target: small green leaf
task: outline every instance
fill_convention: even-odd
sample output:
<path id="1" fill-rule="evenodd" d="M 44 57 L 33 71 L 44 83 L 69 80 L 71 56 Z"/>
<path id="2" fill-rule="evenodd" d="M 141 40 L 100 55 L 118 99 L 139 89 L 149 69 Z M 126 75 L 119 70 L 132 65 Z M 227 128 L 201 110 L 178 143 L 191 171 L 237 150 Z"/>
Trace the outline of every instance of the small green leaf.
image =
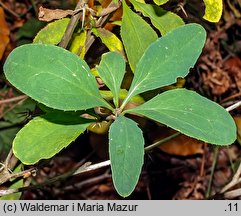
<path id="1" fill-rule="evenodd" d="M 50 44 L 57 45 L 61 40 L 63 36 L 68 24 L 70 20 L 69 18 L 64 18 L 50 23 L 38 32 L 38 33 L 34 39 L 33 43 L 37 43 Z"/>
<path id="2" fill-rule="evenodd" d="M 30 44 L 28 45 L 24 45 L 15 49 L 8 57 L 4 66 L 4 71 L 7 79 L 17 88 L 37 101 L 51 108 L 62 110 L 81 110 L 91 108 L 97 106 L 105 106 L 110 108 L 110 106 L 107 102 L 103 100 L 99 92 L 95 78 L 91 73 L 89 68 L 85 61 L 84 61 L 77 56 L 62 48 L 53 45 L 35 44 Z"/>
<path id="3" fill-rule="evenodd" d="M 115 52 L 119 52 L 120 54 L 124 55 L 124 52 L 122 43 L 118 37 L 116 35 L 109 31 L 103 28 L 92 28 L 92 32 L 96 35 L 95 36 L 100 38 L 103 44 L 105 44 L 107 48 L 111 51 Z"/>
<path id="4" fill-rule="evenodd" d="M 113 182 L 115 187 L 117 191 L 121 196 L 125 197 L 131 194 L 137 184 L 143 163 L 144 155 L 144 140 L 142 132 L 135 122 L 123 116 L 119 116 L 115 121 L 110 127 L 109 134 L 109 149 L 111 165 Z"/>
<path id="5" fill-rule="evenodd" d="M 132 71 L 134 71 L 137 63 L 145 51 L 148 46 L 157 39 L 157 35 L 150 25 L 149 25 L 139 16 L 135 13 L 126 5 L 125 1 L 123 1 L 123 13 L 121 31 L 121 35 L 124 45 L 125 49 Z"/>
<path id="6" fill-rule="evenodd" d="M 74 37 L 69 50 L 73 53 L 80 56 L 83 60 L 86 53 L 86 45 L 85 45 L 87 37 L 87 31 L 85 30 L 78 33 L 74 36 Z"/>
<path id="7" fill-rule="evenodd" d="M 184 89 L 174 89 L 176 90 L 171 90 L 158 95 L 149 101 L 142 105 L 133 109 L 127 110 L 128 113 L 135 113 L 140 114 L 171 127 L 180 132 L 191 137 L 213 144 L 222 145 L 227 145 L 231 144 L 235 141 L 236 137 L 236 127 L 234 121 L 228 112 L 223 108 L 217 104 L 201 96 L 195 92 Z"/>
<path id="8" fill-rule="evenodd" d="M 190 68 L 194 66 L 201 52 L 205 42 L 206 34 L 205 30 L 201 25 L 195 24 L 189 24 L 177 28 L 164 36 L 160 38 L 149 46 L 138 63 L 135 72 L 133 81 L 130 88 L 129 93 L 125 101 L 123 107 L 126 103 L 131 97 L 140 93 L 157 88 L 169 85 L 175 83 L 178 77 L 185 77 L 188 73 Z"/>
<path id="9" fill-rule="evenodd" d="M 73 141 L 82 133 L 84 132 L 91 122 L 88 120 L 81 118 L 78 113 L 58 112 L 56 113 L 49 113 L 39 117 L 37 117 L 32 120 L 20 130 L 13 142 L 13 151 L 15 156 L 23 163 L 27 165 L 35 163 L 42 159 L 47 159 L 52 157 L 56 154 L 61 150 L 69 145 Z"/>
<path id="10" fill-rule="evenodd" d="M 97 68 L 97 70 L 99 75 L 106 85 L 112 92 L 114 96 L 113 100 L 116 107 L 118 107 L 119 99 L 120 88 L 125 72 L 125 61 L 123 57 L 119 54 L 114 52 L 110 52 L 110 53 L 103 54 L 102 57 L 100 64 Z"/>
<path id="11" fill-rule="evenodd" d="M 135 0 L 131 0 L 131 2 L 134 6 L 136 10 L 141 12 L 145 16 L 149 17 L 153 25 L 160 31 L 162 35 L 164 35 L 168 32 L 176 28 L 185 24 L 181 18 L 177 15 L 171 12 L 165 10 L 155 5 L 148 4 L 144 4 L 140 3 Z"/>
<path id="12" fill-rule="evenodd" d="M 223 5 L 222 0 L 204 0 L 205 6 L 206 7 L 205 10 L 205 16 L 204 14 L 203 18 L 211 22 L 218 22 L 220 19 L 222 15 L 223 7 Z"/>
<path id="13" fill-rule="evenodd" d="M 159 6 L 164 4 L 168 2 L 170 0 L 154 0 L 154 3 L 158 5 Z"/>

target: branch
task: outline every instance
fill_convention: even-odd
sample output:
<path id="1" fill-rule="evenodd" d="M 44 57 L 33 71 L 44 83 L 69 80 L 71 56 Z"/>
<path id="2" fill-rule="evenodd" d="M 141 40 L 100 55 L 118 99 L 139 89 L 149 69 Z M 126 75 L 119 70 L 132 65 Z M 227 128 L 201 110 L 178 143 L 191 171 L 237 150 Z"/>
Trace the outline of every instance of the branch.
<path id="1" fill-rule="evenodd" d="M 1 0 L 0 1 L 0 5 L 8 12 L 14 16 L 18 18 L 20 18 L 20 15 L 16 13 L 5 5 Z"/>
<path id="2" fill-rule="evenodd" d="M 56 182 L 56 181 L 60 181 L 64 180 L 69 177 L 79 175 L 84 173 L 102 168 L 110 165 L 110 160 L 108 160 L 106 161 L 91 165 L 91 162 L 87 162 L 83 164 L 78 168 L 76 168 L 73 170 L 64 174 L 54 177 L 41 184 L 37 185 L 32 185 L 27 187 L 23 187 L 16 189 L 14 189 L 0 190 L 0 196 L 2 196 L 14 193 L 22 192 L 28 190 L 36 189 L 41 188 L 46 185 L 50 185 Z M 154 148 L 174 138 L 180 134 L 179 132 L 172 135 L 153 144 L 145 148 L 145 152 L 149 151 Z"/>
<path id="3" fill-rule="evenodd" d="M 121 5 L 122 0 L 120 0 L 118 4 L 116 4 L 112 2 L 108 5 L 108 7 L 103 9 L 103 11 L 99 14 L 101 15 L 97 21 L 96 24 L 97 27 L 101 27 L 105 25 L 110 18 L 113 12 L 117 10 Z M 96 38 L 92 35 L 90 30 L 87 35 L 86 50 L 85 48 L 87 54 L 87 52 L 93 43 L 95 39 Z"/>
<path id="4" fill-rule="evenodd" d="M 32 185 L 15 189 L 0 190 L 0 196 L 3 196 L 8 195 L 14 193 L 23 192 L 29 190 L 38 189 L 42 188 L 47 185 L 50 185 L 56 182 L 57 181 L 61 181 L 65 180 L 70 177 L 75 175 L 73 173 L 77 170 L 75 169 L 68 172 L 58 176 L 52 178 L 48 180 L 43 183 L 35 185 Z M 88 162 L 84 164 L 79 168 L 80 170 L 82 166 L 84 168 L 89 165 L 90 162 Z M 28 170 L 28 172 L 32 172 L 35 171 L 34 169 L 32 170 Z M 21 172 L 23 175 L 27 174 L 27 170 L 25 173 Z"/>
<path id="5" fill-rule="evenodd" d="M 1 100 L 0 101 L 0 106 L 2 104 L 11 103 L 17 101 L 23 100 L 28 98 L 28 96 L 26 95 L 22 95 L 20 96 L 19 96 L 7 99 Z"/>
<path id="6" fill-rule="evenodd" d="M 241 106 L 241 101 L 238 102 L 226 108 L 227 111 L 229 112 Z"/>
<path id="7" fill-rule="evenodd" d="M 240 179 L 241 173 L 241 162 L 235 174 L 232 179 L 220 192 L 221 193 L 225 193 L 225 192 L 241 182 L 241 177 Z"/>
<path id="8" fill-rule="evenodd" d="M 61 47 L 66 48 L 69 42 L 76 27 L 81 16 L 81 13 L 77 13 L 72 16 L 70 21 L 65 32 L 63 37 L 59 45 Z M 84 0 L 79 0 L 78 4 L 76 6 L 75 11 L 80 11 L 82 8 L 84 11 L 84 8 L 88 1 Z"/>
<path id="9" fill-rule="evenodd" d="M 227 192 L 224 194 L 224 198 L 229 199 L 233 199 L 237 197 L 241 196 L 241 189 L 237 189 Z"/>

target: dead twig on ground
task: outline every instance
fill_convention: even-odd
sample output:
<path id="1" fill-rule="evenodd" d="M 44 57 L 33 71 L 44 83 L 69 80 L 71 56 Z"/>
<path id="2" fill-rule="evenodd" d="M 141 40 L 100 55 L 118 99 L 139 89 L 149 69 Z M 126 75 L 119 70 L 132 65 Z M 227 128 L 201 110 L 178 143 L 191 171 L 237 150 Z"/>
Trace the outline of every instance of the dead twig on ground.
<path id="1" fill-rule="evenodd" d="M 10 103 L 18 101 L 25 99 L 29 98 L 28 97 L 27 95 L 22 95 L 20 96 L 19 96 L 7 99 L 1 100 L 0 101 L 0 105 L 3 104 Z"/>
<path id="2" fill-rule="evenodd" d="M 18 18 L 20 18 L 20 15 L 16 13 L 5 5 L 1 0 L 0 2 L 0 6 L 2 6 L 4 10 L 5 10 L 9 13 Z"/>

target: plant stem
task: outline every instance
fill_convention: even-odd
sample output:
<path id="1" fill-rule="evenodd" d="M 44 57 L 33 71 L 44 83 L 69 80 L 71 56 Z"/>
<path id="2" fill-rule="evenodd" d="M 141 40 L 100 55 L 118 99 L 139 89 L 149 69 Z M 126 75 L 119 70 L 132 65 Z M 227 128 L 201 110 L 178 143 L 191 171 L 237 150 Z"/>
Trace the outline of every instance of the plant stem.
<path id="1" fill-rule="evenodd" d="M 11 148 L 5 160 L 5 168 L 8 169 L 9 167 L 10 161 L 13 155 L 13 151 L 12 148 Z"/>
<path id="2" fill-rule="evenodd" d="M 64 191 L 76 190 L 76 189 L 80 190 L 84 187 L 89 186 L 89 187 L 93 186 L 106 179 L 111 178 L 111 174 L 110 173 L 109 175 L 109 170 L 107 170 L 108 172 L 106 172 L 97 176 L 90 178 L 80 182 L 76 183 L 72 185 L 69 185 L 63 188 Z"/>
<path id="3" fill-rule="evenodd" d="M 206 194 L 206 198 L 210 196 L 212 183 L 215 169 L 217 161 L 217 159 L 219 151 L 219 147 L 217 146 L 215 146 L 213 159 L 213 163 L 212 164 L 210 177 L 208 186 Z"/>
<path id="4" fill-rule="evenodd" d="M 69 42 L 76 27 L 80 18 L 81 14 L 82 13 L 77 13 L 72 16 L 70 21 L 65 32 L 63 37 L 59 45 L 60 47 L 65 48 L 67 47 Z M 79 0 L 78 4 L 77 4 L 75 9 L 76 11 L 84 8 L 86 3 L 86 1 L 84 0 Z"/>
<path id="5" fill-rule="evenodd" d="M 104 9 L 105 11 L 105 13 L 100 17 L 99 18 L 96 23 L 97 28 L 98 27 L 100 27 L 104 26 L 104 25 L 109 19 L 112 13 L 116 10 L 121 6 L 121 2 L 120 0 L 119 4 L 116 5 L 115 3 L 111 2 L 108 6 L 108 7 Z M 85 51 L 87 53 L 89 49 L 95 40 L 95 38 L 92 34 L 91 36 L 91 31 L 88 31 L 87 36 Z"/>
<path id="6" fill-rule="evenodd" d="M 69 177 L 77 175 L 91 171 L 105 167 L 110 165 L 110 160 L 108 160 L 96 164 L 90 165 L 90 162 L 88 162 L 84 164 L 80 167 L 76 169 L 70 171 L 61 175 L 54 177 L 41 184 L 37 185 L 33 185 L 25 187 L 17 188 L 19 189 L 14 189 L 0 190 L 0 196 L 2 196 L 14 193 L 22 192 L 28 190 L 41 188 L 46 185 L 50 185 L 56 182 L 56 181 L 60 181 L 64 180 Z M 149 151 L 158 146 L 178 136 L 180 133 L 178 132 L 155 143 L 145 148 L 145 152 Z"/>
<path id="7" fill-rule="evenodd" d="M 144 148 L 145 152 L 147 152 L 153 149 L 154 148 L 155 148 L 166 142 L 167 142 L 175 138 L 180 135 L 180 132 L 178 132 L 174 134 L 169 136 L 154 143 Z"/>
<path id="8" fill-rule="evenodd" d="M 132 89 L 132 92 L 128 92 L 128 94 L 126 98 L 124 100 L 120 108 L 120 110 L 123 110 L 124 109 L 126 105 L 132 97 L 133 95 L 132 96 L 133 91 Z"/>

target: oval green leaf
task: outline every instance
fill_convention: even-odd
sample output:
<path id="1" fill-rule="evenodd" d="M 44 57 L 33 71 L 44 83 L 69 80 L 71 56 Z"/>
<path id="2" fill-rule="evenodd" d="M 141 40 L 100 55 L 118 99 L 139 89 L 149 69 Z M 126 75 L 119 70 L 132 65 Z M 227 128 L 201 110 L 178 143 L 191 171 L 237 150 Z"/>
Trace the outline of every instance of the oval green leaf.
<path id="1" fill-rule="evenodd" d="M 124 106 L 128 102 L 131 97 L 143 92 L 165 86 L 175 83 L 178 77 L 185 77 L 188 73 L 190 68 L 194 66 L 201 52 L 205 42 L 206 37 L 206 33 L 204 29 L 201 25 L 195 24 L 189 24 L 177 28 L 164 36 L 158 39 L 153 43 L 147 49 L 138 63 L 136 69 L 132 83 L 130 88 L 129 93 L 124 103 Z"/>
<path id="2" fill-rule="evenodd" d="M 118 107 L 119 100 L 119 96 L 121 84 L 125 73 L 125 61 L 123 57 L 119 54 L 114 52 L 110 52 L 110 53 L 103 54 L 102 57 L 100 64 L 97 68 L 98 73 L 99 75 L 106 85 L 112 92 L 114 97 L 113 100 L 116 107 Z"/>
<path id="3" fill-rule="evenodd" d="M 223 7 L 223 5 L 222 0 L 204 0 L 205 6 L 205 13 L 203 17 L 205 19 L 211 22 L 218 22 L 220 19 L 222 15 Z"/>
<path id="4" fill-rule="evenodd" d="M 57 45 L 61 40 L 63 36 L 68 24 L 70 20 L 69 18 L 64 18 L 50 23 L 38 32 L 38 33 L 34 39 L 33 42 L 34 43 L 50 44 Z"/>
<path id="5" fill-rule="evenodd" d="M 82 133 L 84 132 L 91 122 L 88 120 L 81 118 L 78 113 L 71 113 L 60 112 L 56 113 L 50 113 L 33 119 L 20 130 L 17 135 L 13 142 L 13 151 L 15 156 L 23 163 L 27 165 L 34 164 L 40 161 L 38 160 L 51 158 L 61 150 L 69 145 L 73 141 Z"/>
<path id="6" fill-rule="evenodd" d="M 155 5 L 148 4 L 144 4 L 136 1 L 137 0 L 131 0 L 131 2 L 134 6 L 137 11 L 139 11 L 145 16 L 149 17 L 153 25 L 160 31 L 162 35 L 164 35 L 168 32 L 176 28 L 185 24 L 181 18 L 177 15 L 171 12 L 165 10 Z"/>
<path id="7" fill-rule="evenodd" d="M 174 89 L 176 90 L 171 90 L 158 95 L 149 101 L 142 105 L 133 109 L 127 110 L 127 112 L 140 114 L 171 127 L 180 132 L 191 137 L 213 144 L 222 145 L 227 145 L 231 144 L 235 141 L 236 137 L 236 127 L 234 121 L 228 112 L 224 108 L 208 99 L 201 96 L 195 92 L 184 89 Z"/>
<path id="8" fill-rule="evenodd" d="M 149 25 L 139 16 L 135 13 L 126 5 L 125 1 L 123 1 L 123 13 L 121 29 L 121 36 L 129 62 L 132 71 L 134 71 L 137 63 L 145 51 L 148 46 L 157 39 L 157 35 L 150 25 Z"/>
<path id="9" fill-rule="evenodd" d="M 119 116 L 111 126 L 109 132 L 109 150 L 111 165 L 113 183 L 117 191 L 121 196 L 125 197 L 131 194 L 135 187 L 138 181 L 143 163 L 144 157 L 144 140 L 142 132 L 135 122 L 123 116 Z"/>
<path id="10" fill-rule="evenodd" d="M 9 81 L 12 84 L 21 91 L 40 103 L 52 108 L 62 110 L 79 110 L 91 108 L 98 106 L 104 106 L 108 107 L 110 106 L 107 102 L 103 100 L 99 92 L 95 78 L 91 73 L 89 68 L 85 61 L 84 61 L 77 56 L 62 48 L 53 45 L 35 44 L 29 44 L 16 48 L 8 57 L 4 66 L 4 70 L 6 77 Z"/>
<path id="11" fill-rule="evenodd" d="M 124 55 L 124 51 L 122 43 L 118 37 L 113 33 L 103 28 L 92 28 L 92 32 L 93 32 L 95 36 L 100 38 L 103 44 L 105 44 L 108 49 L 113 52 L 118 52 L 123 55 Z"/>

